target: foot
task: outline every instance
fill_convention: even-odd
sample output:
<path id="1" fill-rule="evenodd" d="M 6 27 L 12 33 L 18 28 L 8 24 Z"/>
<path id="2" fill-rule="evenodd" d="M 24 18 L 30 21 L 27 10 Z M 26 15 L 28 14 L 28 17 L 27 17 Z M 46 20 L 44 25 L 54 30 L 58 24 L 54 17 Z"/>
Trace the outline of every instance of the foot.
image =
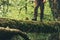
<path id="1" fill-rule="evenodd" d="M 37 19 L 32 19 L 33 21 L 37 21 Z"/>
<path id="2" fill-rule="evenodd" d="M 41 20 L 40 18 L 40 22 L 43 22 L 42 18 Z"/>

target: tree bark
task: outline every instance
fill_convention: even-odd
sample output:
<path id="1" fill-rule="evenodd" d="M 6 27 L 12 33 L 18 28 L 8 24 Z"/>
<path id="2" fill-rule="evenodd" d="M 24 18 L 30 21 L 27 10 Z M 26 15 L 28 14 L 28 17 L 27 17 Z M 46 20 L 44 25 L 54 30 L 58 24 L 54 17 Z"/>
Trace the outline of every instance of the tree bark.
<path id="1" fill-rule="evenodd" d="M 52 12 L 53 18 L 54 20 L 58 18 L 57 9 L 57 0 L 49 0 L 50 7 Z"/>
<path id="2" fill-rule="evenodd" d="M 0 18 L 0 36 L 3 40 L 5 38 L 11 39 L 11 37 L 13 37 L 15 35 L 19 34 L 20 36 L 22 36 L 25 40 L 29 39 L 29 37 L 27 37 L 27 35 L 24 32 L 30 32 L 31 33 L 32 32 L 32 33 L 57 33 L 58 32 L 57 26 L 59 27 L 60 30 L 60 21 L 49 21 L 49 22 L 40 22 L 40 21 L 29 21 L 27 20 L 27 21 L 22 21 L 23 20 L 7 19 L 7 18 Z M 1 35 L 3 35 L 2 37 Z M 22 31 L 19 30 L 22 30 Z M 22 32 L 22 31 L 24 31 Z M 4 36 L 5 35 L 5 37 Z M 10 35 L 9 34 L 10 34 Z M 9 37 L 8 37 L 9 36 Z"/>
<path id="3" fill-rule="evenodd" d="M 60 21 L 60 0 L 49 0 L 49 2 L 51 9 L 53 16 L 53 17 L 59 21 Z"/>
<path id="4" fill-rule="evenodd" d="M 7 26 L 7 28 L 1 27 L 0 28 L 0 39 L 3 40 L 8 40 L 9 39 L 10 40 L 13 36 L 18 34 L 23 38 L 26 40 L 30 40 L 26 33 L 21 31 L 21 30 L 8 28 Z"/>

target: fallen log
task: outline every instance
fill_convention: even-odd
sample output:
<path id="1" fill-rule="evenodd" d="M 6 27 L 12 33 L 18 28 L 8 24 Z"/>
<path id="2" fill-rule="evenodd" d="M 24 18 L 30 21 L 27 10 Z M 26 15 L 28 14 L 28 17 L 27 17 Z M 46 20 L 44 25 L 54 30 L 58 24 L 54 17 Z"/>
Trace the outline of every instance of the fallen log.
<path id="1" fill-rule="evenodd" d="M 11 28 L 11 29 L 19 29 L 17 31 L 19 31 L 20 30 L 24 32 L 30 32 L 31 33 L 31 32 L 33 33 L 33 32 L 38 32 L 41 33 L 42 32 L 42 33 L 59 33 L 59 30 L 60 30 L 60 21 L 49 21 L 49 22 L 40 22 L 40 21 L 29 21 L 29 20 L 28 21 L 23 21 L 23 20 L 15 20 L 16 19 L 0 18 L 0 26 L 5 28 L 5 29 L 9 28 L 8 29 Z M 19 32 L 15 32 L 15 31 L 11 32 L 11 30 L 10 30 L 6 32 L 6 30 L 2 31 L 2 28 L 0 32 L 0 38 L 2 38 L 0 40 L 2 39 L 2 40 L 5 40 L 5 38 L 9 38 L 6 40 L 11 39 L 11 37 L 12 37 L 17 34 L 16 33 L 18 33 L 19 34 Z M 24 34 L 22 37 L 25 38 Z M 3 36 L 1 36 L 2 34 Z M 8 27 L 10 27 L 8 28 Z M 20 35 L 21 36 L 21 34 Z M 7 35 L 9 35 L 7 36 Z M 57 36 L 59 36 L 57 35 Z M 10 32 L 9 31 L 10 31 Z M 8 33 L 8 34 L 7 33 Z M 9 37 L 8 37 L 9 36 Z"/>
<path id="2" fill-rule="evenodd" d="M 17 29 L 13 29 L 9 28 L 0 27 L 0 39 L 3 40 L 10 39 L 15 35 L 19 34 L 20 36 L 26 40 L 30 40 L 26 33 L 21 31 L 22 30 Z"/>
<path id="3" fill-rule="evenodd" d="M 1 26 L 6 28 L 8 25 L 9 28 L 13 28 L 21 30 L 24 32 L 36 32 L 49 33 L 58 32 L 58 28 L 60 28 L 60 21 L 54 21 L 44 22 L 36 21 L 32 21 L 26 20 L 28 21 L 18 20 L 5 18 L 0 18 L 0 26 Z"/>

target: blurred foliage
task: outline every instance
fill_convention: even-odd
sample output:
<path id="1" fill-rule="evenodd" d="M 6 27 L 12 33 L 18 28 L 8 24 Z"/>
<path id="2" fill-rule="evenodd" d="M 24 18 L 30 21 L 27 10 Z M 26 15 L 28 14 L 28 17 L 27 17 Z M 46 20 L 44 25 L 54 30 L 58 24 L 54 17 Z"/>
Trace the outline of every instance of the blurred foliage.
<path id="1" fill-rule="evenodd" d="M 9 3 L 8 0 L 5 1 L 9 4 L 3 3 L 6 5 L 1 4 L 3 1 L 0 0 L 0 17 L 11 18 L 16 19 L 25 20 L 26 17 L 28 17 L 30 21 L 33 17 L 34 12 L 33 14 L 34 10 L 34 2 L 33 2 L 29 0 L 9 0 Z M 45 8 L 44 15 L 45 13 L 44 18 L 44 20 L 49 20 L 49 21 L 53 20 L 53 15 L 52 17 L 51 9 L 50 9 L 48 0 L 47 1 L 45 4 Z M 38 13 L 38 21 L 40 16 L 39 14 L 40 10 Z M 27 11 L 26 13 L 26 8 L 25 7 L 27 7 Z M 26 6 L 26 5 L 27 5 L 28 6 Z M 38 10 L 39 10 L 39 9 L 38 8 Z"/>

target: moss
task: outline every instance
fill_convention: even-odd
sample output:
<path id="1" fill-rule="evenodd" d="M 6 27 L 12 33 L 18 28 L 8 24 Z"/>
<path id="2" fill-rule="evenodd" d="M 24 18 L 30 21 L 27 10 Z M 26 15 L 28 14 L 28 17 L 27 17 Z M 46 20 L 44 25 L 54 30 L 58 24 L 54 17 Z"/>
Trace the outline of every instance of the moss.
<path id="1" fill-rule="evenodd" d="M 19 29 L 25 32 L 40 32 L 47 33 L 58 32 L 58 29 L 57 29 L 60 25 L 60 21 L 55 22 L 55 21 L 44 22 L 34 21 L 28 21 L 18 20 L 5 18 L 0 18 L 0 25 L 1 27 L 5 27 L 9 26 L 10 28 L 14 28 Z M 58 26 L 58 27 L 57 28 L 57 26 Z"/>

